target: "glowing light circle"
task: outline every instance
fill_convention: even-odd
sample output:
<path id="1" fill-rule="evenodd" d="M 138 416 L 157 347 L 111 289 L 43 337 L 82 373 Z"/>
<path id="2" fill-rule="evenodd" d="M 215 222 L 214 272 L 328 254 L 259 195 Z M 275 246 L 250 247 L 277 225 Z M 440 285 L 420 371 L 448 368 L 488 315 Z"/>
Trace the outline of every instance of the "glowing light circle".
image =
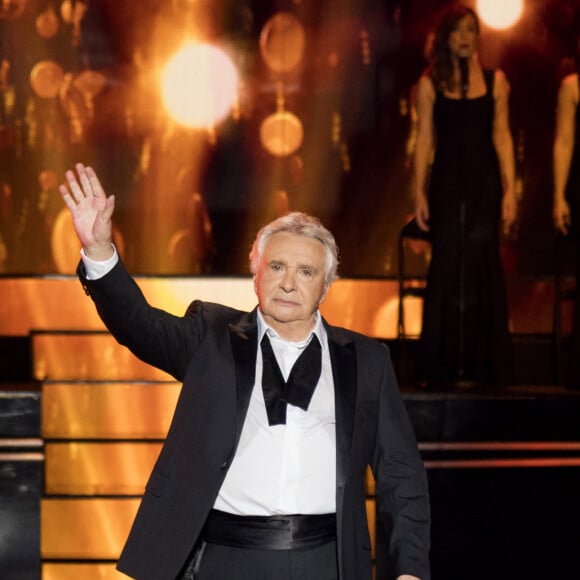
<path id="1" fill-rule="evenodd" d="M 34 66 L 30 74 L 30 83 L 33 90 L 36 95 L 41 98 L 48 99 L 55 98 L 58 94 L 65 77 L 63 68 L 57 63 L 53 61 L 48 60 L 41 61 Z"/>
<path id="2" fill-rule="evenodd" d="M 59 27 L 59 20 L 53 8 L 49 8 L 38 16 L 35 22 L 36 29 L 40 37 L 47 39 L 53 38 L 58 33 Z"/>
<path id="3" fill-rule="evenodd" d="M 26 9 L 28 0 L 3 0 L 0 3 L 0 20 L 5 19 L 7 20 L 14 19 L 20 16 L 24 11 Z"/>
<path id="4" fill-rule="evenodd" d="M 521 18 L 523 11 L 523 0 L 477 0 L 477 11 L 479 16 L 483 23 L 491 28 L 498 29 L 505 29 L 511 27 Z"/>
<path id="5" fill-rule="evenodd" d="M 287 111 L 280 111 L 270 115 L 264 119 L 260 127 L 260 139 L 263 146 L 268 152 L 277 157 L 285 157 L 292 154 L 299 149 L 302 144 L 304 133 L 302 123 L 297 116 Z"/>
<path id="6" fill-rule="evenodd" d="M 92 99 L 101 93 L 104 89 L 107 83 L 107 79 L 105 75 L 97 70 L 86 69 L 80 72 L 73 82 L 76 87 L 81 91 L 86 98 Z"/>
<path id="7" fill-rule="evenodd" d="M 216 47 L 206 44 L 192 44 L 187 45 L 177 52 L 168 63 L 162 76 L 162 96 L 167 112 L 180 124 L 193 128 L 209 128 L 221 121 L 229 114 L 236 98 L 238 85 L 238 73 L 229 56 Z"/>
<path id="8" fill-rule="evenodd" d="M 295 68 L 302 60 L 305 48 L 306 36 L 303 26 L 293 14 L 286 12 L 278 12 L 268 20 L 261 31 L 259 44 L 262 56 L 269 68 L 274 71 L 280 73 L 288 72 Z"/>

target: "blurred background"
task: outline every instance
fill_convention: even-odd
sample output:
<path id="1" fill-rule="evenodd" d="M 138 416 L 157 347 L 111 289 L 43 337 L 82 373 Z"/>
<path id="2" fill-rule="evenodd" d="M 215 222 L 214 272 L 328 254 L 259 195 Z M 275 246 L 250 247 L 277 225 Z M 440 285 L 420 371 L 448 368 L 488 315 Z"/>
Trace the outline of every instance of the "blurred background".
<path id="1" fill-rule="evenodd" d="M 413 87 L 425 65 L 424 52 L 436 15 L 450 0 L 72 0 L 1 0 L 0 13 L 0 272 L 7 275 L 73 273 L 79 252 L 57 188 L 67 170 L 78 161 L 95 166 L 108 192 L 117 194 L 116 240 L 130 270 L 135 274 L 230 275 L 247 274 L 247 253 L 257 228 L 286 209 L 316 213 L 335 234 L 341 250 L 342 277 L 397 276 L 397 236 L 412 210 L 410 183 L 414 123 Z M 502 67 L 511 84 L 511 125 L 515 143 L 521 209 L 516 229 L 502 244 L 508 275 L 541 276 L 551 271 L 553 237 L 551 221 L 551 152 L 557 84 L 562 66 L 575 55 L 580 6 L 578 0 L 469 0 L 482 17 L 481 60 L 485 67 Z"/>

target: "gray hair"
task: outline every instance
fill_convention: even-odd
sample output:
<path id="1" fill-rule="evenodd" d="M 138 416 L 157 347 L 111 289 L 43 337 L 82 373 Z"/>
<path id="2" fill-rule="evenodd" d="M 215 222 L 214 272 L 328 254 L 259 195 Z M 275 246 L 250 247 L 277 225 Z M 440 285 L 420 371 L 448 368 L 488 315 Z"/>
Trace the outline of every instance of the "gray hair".
<path id="1" fill-rule="evenodd" d="M 338 278 L 337 272 L 338 264 L 338 248 L 333 235 L 328 229 L 323 226 L 319 219 L 301 212 L 291 212 L 271 222 L 259 230 L 249 255 L 251 273 L 255 275 L 258 271 L 263 252 L 267 242 L 273 235 L 280 233 L 288 233 L 315 239 L 322 243 L 326 251 L 326 271 L 325 280 L 328 285 Z"/>

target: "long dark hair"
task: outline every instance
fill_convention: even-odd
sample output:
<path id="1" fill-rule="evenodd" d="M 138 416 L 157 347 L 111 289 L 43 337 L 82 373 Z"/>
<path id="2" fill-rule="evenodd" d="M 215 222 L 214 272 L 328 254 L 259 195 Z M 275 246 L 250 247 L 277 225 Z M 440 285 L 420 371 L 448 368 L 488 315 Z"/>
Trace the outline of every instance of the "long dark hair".
<path id="1" fill-rule="evenodd" d="M 432 79 L 434 84 L 437 89 L 453 92 L 456 88 L 456 84 L 453 73 L 453 67 L 449 45 L 449 39 L 451 35 L 456 29 L 460 21 L 466 16 L 471 15 L 474 19 L 478 36 L 480 32 L 480 26 L 478 17 L 474 10 L 467 6 L 463 5 L 454 5 L 445 11 L 441 16 L 438 22 L 429 54 L 429 62 L 428 73 Z"/>

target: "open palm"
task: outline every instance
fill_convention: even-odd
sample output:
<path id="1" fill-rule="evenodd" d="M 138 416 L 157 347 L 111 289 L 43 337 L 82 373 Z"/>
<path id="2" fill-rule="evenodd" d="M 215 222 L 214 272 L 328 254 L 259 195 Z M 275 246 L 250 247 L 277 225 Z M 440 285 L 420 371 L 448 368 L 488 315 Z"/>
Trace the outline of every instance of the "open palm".
<path id="1" fill-rule="evenodd" d="M 67 185 L 60 185 L 60 192 L 71 213 L 76 232 L 85 250 L 89 252 L 93 249 L 104 248 L 110 248 L 112 237 L 112 225 L 111 218 L 114 211 L 114 196 L 107 196 L 96 174 L 92 169 L 81 164 L 76 164 L 76 174 L 72 171 L 66 171 Z"/>

